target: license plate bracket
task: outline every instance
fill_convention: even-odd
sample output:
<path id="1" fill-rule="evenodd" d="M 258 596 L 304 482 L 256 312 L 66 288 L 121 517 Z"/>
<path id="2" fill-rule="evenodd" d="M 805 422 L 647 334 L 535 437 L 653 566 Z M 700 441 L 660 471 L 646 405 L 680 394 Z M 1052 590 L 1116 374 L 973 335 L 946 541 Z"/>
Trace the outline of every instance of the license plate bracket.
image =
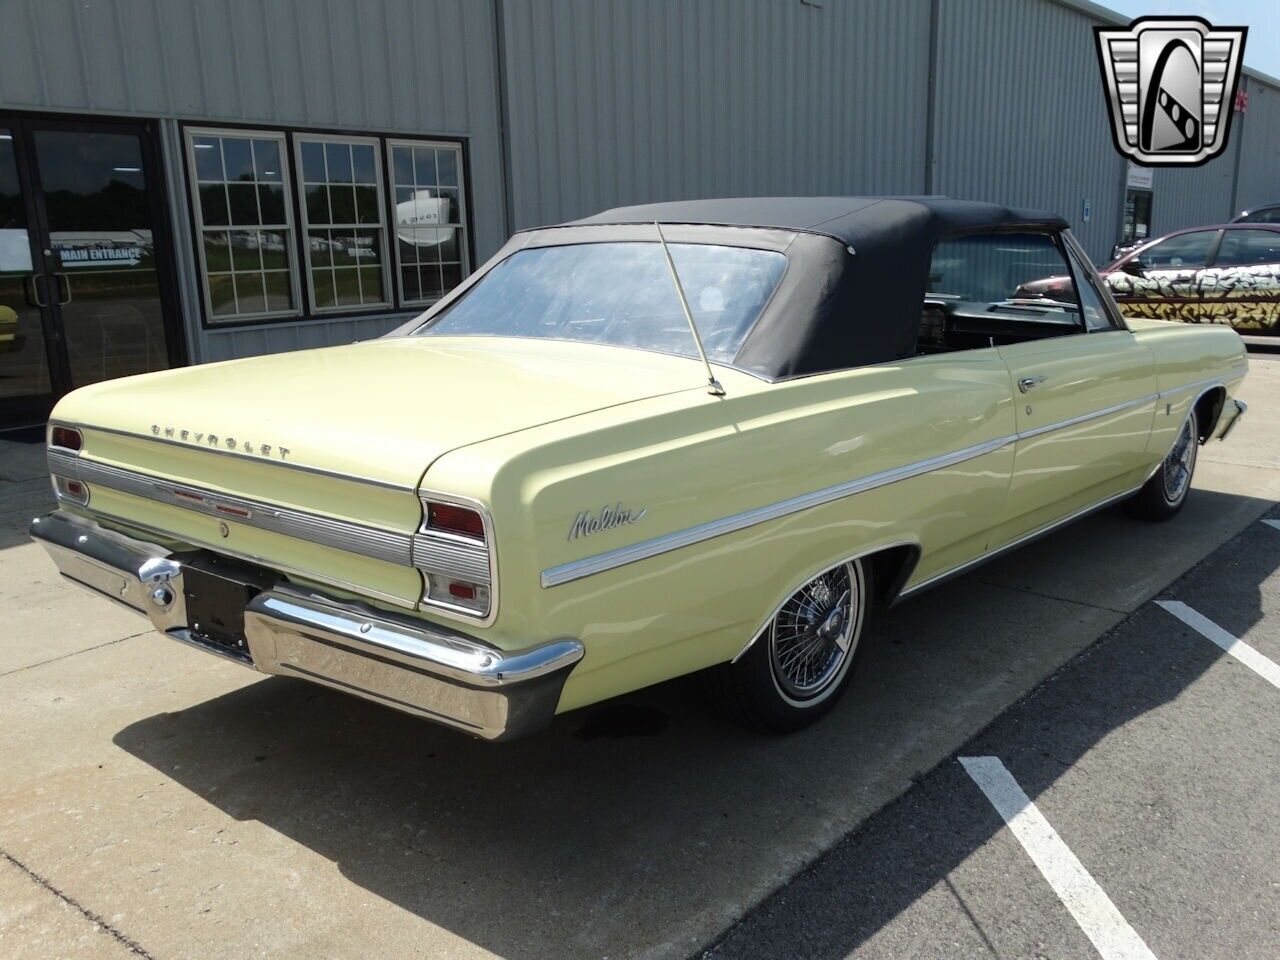
<path id="1" fill-rule="evenodd" d="M 247 652 L 244 615 L 248 603 L 259 593 L 273 585 L 278 578 L 264 570 L 214 555 L 202 554 L 183 561 L 183 585 L 187 623 L 190 630 L 203 639 L 243 654 Z"/>

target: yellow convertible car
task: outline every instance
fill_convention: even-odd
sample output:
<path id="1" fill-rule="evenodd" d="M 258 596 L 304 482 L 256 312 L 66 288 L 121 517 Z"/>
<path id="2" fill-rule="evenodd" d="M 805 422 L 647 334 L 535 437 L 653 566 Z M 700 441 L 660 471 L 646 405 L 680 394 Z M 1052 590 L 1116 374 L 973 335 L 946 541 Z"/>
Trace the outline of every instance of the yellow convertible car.
<path id="1" fill-rule="evenodd" d="M 82 388 L 59 402 L 49 426 L 49 462 L 60 508 L 31 526 L 65 576 L 147 615 L 163 635 L 260 670 L 328 685 L 492 740 L 528 733 L 560 713 L 694 671 L 708 671 L 711 690 L 745 721 L 763 730 L 795 730 L 830 709 L 847 684 L 875 612 L 1092 511 L 1123 499 L 1147 518 L 1171 518 L 1187 499 L 1199 444 L 1227 434 L 1245 408 L 1233 396 L 1247 370 L 1244 349 L 1232 329 L 1124 320 L 1062 220 L 1050 214 L 940 198 L 765 198 L 682 202 L 616 209 L 574 223 L 521 232 L 455 291 L 405 327 L 373 342 L 154 373 Z M 1025 283 L 1060 274 L 1076 280 L 1062 298 L 1014 296 Z"/>

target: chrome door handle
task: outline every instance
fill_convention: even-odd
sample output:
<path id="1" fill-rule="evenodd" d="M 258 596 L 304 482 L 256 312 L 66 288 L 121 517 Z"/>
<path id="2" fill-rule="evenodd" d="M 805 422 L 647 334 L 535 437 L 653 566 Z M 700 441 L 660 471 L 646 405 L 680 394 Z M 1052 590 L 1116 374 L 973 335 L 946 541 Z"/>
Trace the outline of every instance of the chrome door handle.
<path id="1" fill-rule="evenodd" d="M 1018 387 L 1022 393 L 1026 393 L 1046 380 L 1046 377 L 1038 375 L 1020 378 L 1018 381 Z"/>

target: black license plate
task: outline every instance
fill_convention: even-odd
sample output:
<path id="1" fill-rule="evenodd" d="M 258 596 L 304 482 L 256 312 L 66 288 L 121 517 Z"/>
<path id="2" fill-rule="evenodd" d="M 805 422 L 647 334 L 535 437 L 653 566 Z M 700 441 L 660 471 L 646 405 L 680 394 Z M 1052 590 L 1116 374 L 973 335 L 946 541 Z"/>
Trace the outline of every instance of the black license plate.
<path id="1" fill-rule="evenodd" d="M 208 641 L 242 652 L 247 650 L 244 628 L 245 609 L 254 596 L 270 586 L 273 578 L 256 568 L 238 564 L 219 557 L 199 557 L 183 564 L 183 582 L 188 626 L 192 631 Z"/>

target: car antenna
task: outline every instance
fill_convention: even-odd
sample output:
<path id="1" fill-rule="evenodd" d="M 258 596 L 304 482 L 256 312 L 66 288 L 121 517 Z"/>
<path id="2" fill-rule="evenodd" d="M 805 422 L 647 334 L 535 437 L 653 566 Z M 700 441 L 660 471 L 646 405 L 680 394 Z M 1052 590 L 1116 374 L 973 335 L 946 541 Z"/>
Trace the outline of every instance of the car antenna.
<path id="1" fill-rule="evenodd" d="M 685 294 L 678 272 L 659 222 L 655 220 L 654 224 L 673 279 L 680 302 L 700 356 L 705 366 L 709 385 L 709 393 L 715 396 L 725 396 L 725 390 L 714 374 L 708 359 Z"/>

